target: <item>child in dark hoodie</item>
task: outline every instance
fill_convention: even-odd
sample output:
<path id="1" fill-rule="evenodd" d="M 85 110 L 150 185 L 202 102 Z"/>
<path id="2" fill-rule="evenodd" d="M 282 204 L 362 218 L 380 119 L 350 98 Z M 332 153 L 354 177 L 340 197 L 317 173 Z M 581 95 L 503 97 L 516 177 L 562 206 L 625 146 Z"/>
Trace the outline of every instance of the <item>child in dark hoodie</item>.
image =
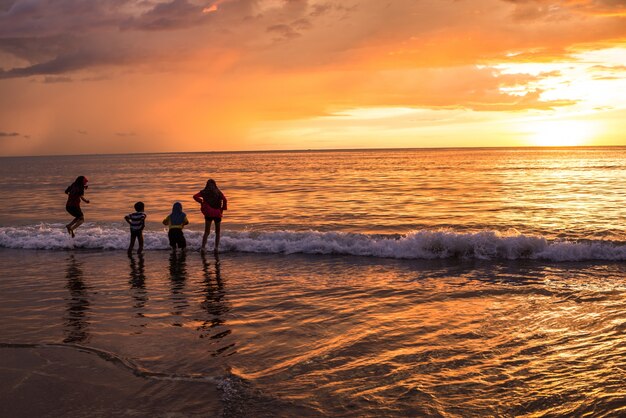
<path id="1" fill-rule="evenodd" d="M 184 250 L 186 247 L 186 241 L 183 232 L 183 227 L 189 223 L 185 213 L 182 210 L 182 205 L 180 202 L 176 202 L 173 206 L 172 213 L 163 220 L 163 224 L 169 226 L 168 239 L 169 237 L 169 243 L 174 251 L 177 247 Z"/>

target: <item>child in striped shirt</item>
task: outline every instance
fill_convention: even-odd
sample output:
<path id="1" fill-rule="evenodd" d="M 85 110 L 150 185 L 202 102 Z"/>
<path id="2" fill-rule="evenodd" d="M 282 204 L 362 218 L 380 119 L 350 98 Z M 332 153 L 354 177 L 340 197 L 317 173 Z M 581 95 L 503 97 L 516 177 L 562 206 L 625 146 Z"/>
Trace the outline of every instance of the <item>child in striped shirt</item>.
<path id="1" fill-rule="evenodd" d="M 128 254 L 131 255 L 136 239 L 138 242 L 138 254 L 142 253 L 143 249 L 143 230 L 145 226 L 145 220 L 147 215 L 144 212 L 144 202 L 136 202 L 134 206 L 135 212 L 125 216 L 125 220 L 130 226 L 130 244 L 128 250 Z"/>

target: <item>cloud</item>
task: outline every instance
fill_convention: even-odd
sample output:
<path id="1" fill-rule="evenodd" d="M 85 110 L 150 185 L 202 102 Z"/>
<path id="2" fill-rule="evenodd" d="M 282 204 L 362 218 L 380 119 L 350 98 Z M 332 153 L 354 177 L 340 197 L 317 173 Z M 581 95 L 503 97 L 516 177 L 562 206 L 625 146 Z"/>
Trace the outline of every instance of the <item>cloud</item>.
<path id="1" fill-rule="evenodd" d="M 589 68 L 590 71 L 599 71 L 603 72 L 607 71 L 614 72 L 626 72 L 626 65 L 595 65 Z"/>
<path id="2" fill-rule="evenodd" d="M 530 60 L 543 56 L 547 60 L 565 56 L 573 46 L 604 41 L 610 42 L 626 36 L 626 27 L 618 16 L 582 16 L 589 11 L 609 10 L 615 14 L 624 8 L 624 0 L 584 0 L 552 2 L 544 0 L 490 0 L 423 2 L 400 0 L 389 2 L 367 0 L 336 3 L 316 0 L 224 0 L 220 1 L 180 0 L 112 0 L 105 2 L 77 2 L 73 0 L 21 0 L 0 16 L 0 51 L 25 61 L 27 65 L 4 68 L 0 78 L 15 78 L 39 75 L 66 75 L 74 72 L 109 67 L 147 71 L 167 71 L 209 63 L 224 50 L 234 51 L 239 59 L 231 64 L 238 70 L 274 67 L 307 68 L 331 65 L 369 65 L 374 62 L 394 67 L 411 67 L 473 64 L 491 59 Z M 370 61 L 365 63 L 359 58 L 367 55 Z"/>
<path id="3" fill-rule="evenodd" d="M 43 83 L 47 84 L 64 83 L 73 82 L 72 78 L 63 76 L 46 76 L 43 81 Z"/>
<path id="4" fill-rule="evenodd" d="M 558 1 L 548 0 L 502 0 L 517 6 L 514 16 L 519 19 L 523 20 L 528 19 L 545 18 L 554 20 L 563 18 L 567 18 L 573 14 L 581 14 L 603 16 L 626 16 L 626 1 L 622 0 L 562 0 Z"/>
<path id="5" fill-rule="evenodd" d="M 14 68 L 0 72 L 0 79 L 4 78 L 25 77 L 37 75 L 53 75 L 70 73 L 79 70 L 99 65 L 105 65 L 120 64 L 125 61 L 123 57 L 116 57 L 92 51 L 78 51 L 71 53 L 61 55 L 51 60 L 25 67 L 18 68 Z"/>
<path id="6" fill-rule="evenodd" d="M 16 137 L 20 136 L 20 134 L 16 132 L 4 132 L 0 131 L 0 137 L 4 138 L 11 137 Z"/>
<path id="7" fill-rule="evenodd" d="M 0 16 L 0 60 L 9 57 L 0 68 L 0 107 L 17 109 L 0 115 L 0 123 L 18 131 L 31 130 L 30 124 L 14 125 L 13 120 L 37 120 L 33 137 L 80 141 L 84 133 L 69 128 L 79 122 L 91 138 L 107 138 L 110 148 L 128 142 L 152 148 L 155 138 L 178 137 L 183 129 L 190 144 L 220 137 L 219 146 L 229 146 L 223 138 L 246 138 L 247 130 L 261 121 L 300 120 L 356 108 L 406 107 L 413 109 L 459 109 L 459 113 L 492 111 L 507 112 L 575 107 L 580 95 L 558 95 L 559 86 L 574 79 L 557 73 L 505 74 L 493 69 L 502 64 L 567 62 L 576 65 L 580 52 L 623 44 L 626 34 L 623 18 L 599 12 L 606 9 L 618 13 L 623 2 L 478 0 L 394 1 L 352 0 L 337 2 L 326 0 L 114 0 L 96 3 L 71 0 L 20 0 Z M 597 77 L 615 77 L 618 69 L 596 70 Z M 111 130 L 111 126 L 132 127 L 139 133 Z M 76 80 L 58 87 L 47 83 Z M 27 83 L 28 78 L 42 82 Z"/>
<path id="8" fill-rule="evenodd" d="M 626 65 L 593 65 L 587 70 L 593 74 L 593 80 L 626 80 Z"/>
<path id="9" fill-rule="evenodd" d="M 7 12 L 13 7 L 14 3 L 16 3 L 17 0 L 0 0 L 0 12 Z"/>
<path id="10" fill-rule="evenodd" d="M 301 34 L 289 25 L 283 24 L 274 25 L 267 28 L 267 32 L 277 36 L 276 40 L 285 39 L 292 39 L 301 36 Z"/>
<path id="11" fill-rule="evenodd" d="M 186 0 L 173 0 L 170 2 L 158 3 L 151 9 L 137 17 L 132 17 L 127 20 L 120 22 L 120 29 L 131 29 L 151 31 L 156 31 L 182 29 L 206 23 L 210 17 L 205 11 L 207 5 L 199 4 L 193 4 Z"/>

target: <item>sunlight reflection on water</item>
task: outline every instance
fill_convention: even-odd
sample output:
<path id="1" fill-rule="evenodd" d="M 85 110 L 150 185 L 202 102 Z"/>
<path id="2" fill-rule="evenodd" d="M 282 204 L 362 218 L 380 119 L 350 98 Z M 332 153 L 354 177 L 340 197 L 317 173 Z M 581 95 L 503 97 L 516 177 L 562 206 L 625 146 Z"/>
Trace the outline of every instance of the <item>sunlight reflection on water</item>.
<path id="1" fill-rule="evenodd" d="M 459 231 L 486 229 L 505 231 L 512 227 L 523 233 L 540 234 L 548 238 L 567 237 L 574 239 L 623 239 L 622 211 L 626 203 L 626 148 L 581 148 L 573 149 L 386 150 L 382 151 L 163 154 L 60 157 L 3 158 L 0 170 L 0 192 L 12 198 L 2 200 L 3 225 L 48 223 L 66 221 L 64 188 L 80 173 L 90 178 L 88 195 L 92 202 L 85 210 L 88 222 L 123 224 L 123 216 L 131 211 L 134 201 L 144 200 L 149 224 L 157 228 L 175 201 L 181 201 L 192 222 L 191 228 L 200 229 L 203 221 L 197 205 L 191 198 L 210 177 L 215 178 L 229 199 L 228 227 L 235 230 L 305 230 L 400 233 L 427 228 L 449 227 Z"/>
<path id="2" fill-rule="evenodd" d="M 173 257 L 161 250 L 127 258 L 124 252 L 51 252 L 2 249 L 0 253 L 5 278 L 0 282 L 0 322 L 4 342 L 55 342 L 78 343 L 129 359 L 149 371 L 177 375 L 223 376 L 239 395 L 224 401 L 265 406 L 268 416 L 298 406 L 301 415 L 394 416 L 436 415 L 447 416 L 481 416 L 618 414 L 624 411 L 625 327 L 626 273 L 623 263 L 609 264 L 580 263 L 544 264 L 529 261 L 503 262 L 445 260 L 415 261 L 326 256 L 224 254 L 218 264 L 214 258 L 196 253 Z M 29 264 L 20 262 L 27 253 Z M 180 402 L 173 393 L 171 403 Z"/>

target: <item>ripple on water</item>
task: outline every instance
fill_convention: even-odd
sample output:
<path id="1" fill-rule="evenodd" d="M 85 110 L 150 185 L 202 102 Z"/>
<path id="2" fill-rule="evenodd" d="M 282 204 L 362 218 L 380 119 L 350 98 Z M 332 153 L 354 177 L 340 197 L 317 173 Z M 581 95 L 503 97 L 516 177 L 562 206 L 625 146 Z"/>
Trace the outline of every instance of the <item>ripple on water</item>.
<path id="1" fill-rule="evenodd" d="M 219 382 L 225 415 L 268 416 L 292 413 L 299 416 L 423 416 L 609 415 L 623 412 L 626 347 L 623 336 L 626 287 L 623 264 L 542 264 L 538 262 L 416 261 L 387 260 L 350 257 L 224 254 L 219 261 L 191 253 L 186 256 L 184 269 L 174 268 L 166 252 L 147 253 L 141 263 L 120 252 L 31 252 L 2 250 L 0 256 L 5 276 L 0 283 L 0 321 L 4 343 L 63 344 L 105 352 L 138 370 L 148 370 L 154 377 L 214 376 Z M 22 257 L 35 257 L 38 263 L 21 263 Z"/>

